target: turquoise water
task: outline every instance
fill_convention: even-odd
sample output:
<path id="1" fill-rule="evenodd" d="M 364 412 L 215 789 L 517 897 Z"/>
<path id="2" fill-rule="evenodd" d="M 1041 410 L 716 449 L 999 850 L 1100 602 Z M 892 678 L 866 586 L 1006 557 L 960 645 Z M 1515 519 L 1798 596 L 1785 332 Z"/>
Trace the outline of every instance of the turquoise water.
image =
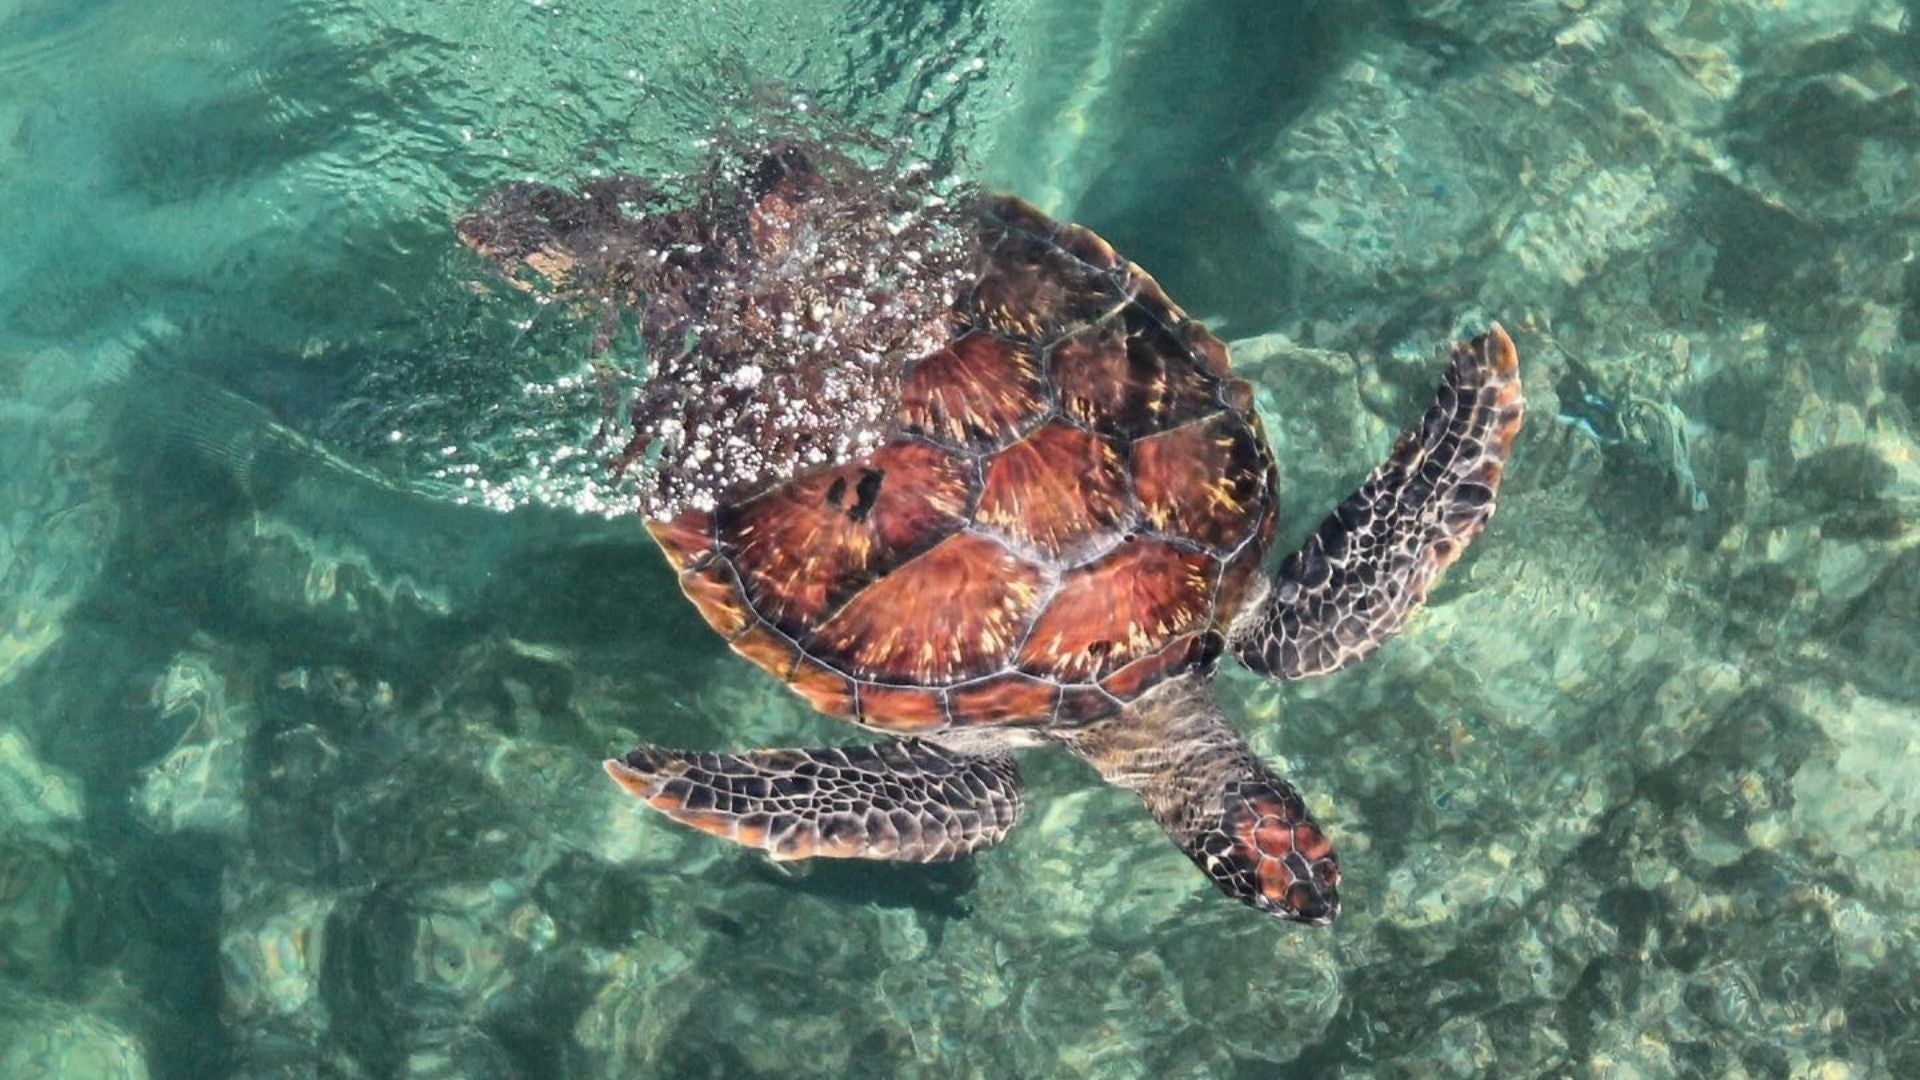
<path id="1" fill-rule="evenodd" d="M 0 0 L 0 1076 L 636 1076 L 1916 1075 L 1920 1059 L 1920 163 L 1916 5 L 1888 0 L 1242 2 L 831 3 Z M 495 183 L 689 168 L 714 128 L 801 107 L 832 113 L 1098 229 L 1235 345 L 1281 453 L 1287 545 L 1357 480 L 1425 403 L 1446 337 L 1498 317 L 1515 333 L 1531 408 L 1495 521 L 1406 634 L 1359 668 L 1284 688 L 1226 672 L 1226 705 L 1261 754 L 1284 765 L 1342 848 L 1344 915 L 1329 932 L 1286 927 L 1218 898 L 1132 802 L 1063 757 L 1027 757 L 1028 819 L 1001 848 L 944 869 L 830 863 L 791 871 L 642 815 L 600 775 L 599 758 L 639 740 L 708 748 L 842 741 L 703 631 L 586 447 L 598 418 L 589 323 L 490 288 L 450 222 Z"/>

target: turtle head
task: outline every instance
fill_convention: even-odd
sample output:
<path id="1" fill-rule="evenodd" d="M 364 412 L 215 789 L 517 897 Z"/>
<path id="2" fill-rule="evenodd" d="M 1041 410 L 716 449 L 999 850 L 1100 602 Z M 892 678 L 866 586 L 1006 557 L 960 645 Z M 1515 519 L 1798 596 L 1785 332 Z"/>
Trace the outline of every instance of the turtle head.
<path id="1" fill-rule="evenodd" d="M 528 266 L 548 279 L 563 279 L 575 258 L 570 239 L 586 224 L 585 200 L 547 185 L 531 183 L 511 183 L 491 192 L 480 209 L 456 221 L 455 232 L 466 246 L 510 275 L 521 266 Z"/>
<path id="2" fill-rule="evenodd" d="M 1222 795 L 1218 820 L 1202 827 L 1185 846 L 1190 856 L 1221 890 L 1259 910 L 1286 920 L 1315 925 L 1330 924 L 1339 914 L 1337 859 L 1328 840 L 1308 815 L 1300 797 L 1288 784 L 1261 769 L 1261 774 L 1229 780 Z"/>
<path id="3" fill-rule="evenodd" d="M 658 192 L 648 183 L 631 177 L 617 176 L 594 181 L 575 194 L 544 184 L 524 182 L 509 183 L 489 193 L 479 207 L 456 221 L 454 230 L 464 245 L 493 264 L 503 276 L 515 281 L 524 267 L 549 287 L 588 287 L 648 243 L 649 218 L 627 215 L 630 209 L 646 207 L 658 198 Z"/>

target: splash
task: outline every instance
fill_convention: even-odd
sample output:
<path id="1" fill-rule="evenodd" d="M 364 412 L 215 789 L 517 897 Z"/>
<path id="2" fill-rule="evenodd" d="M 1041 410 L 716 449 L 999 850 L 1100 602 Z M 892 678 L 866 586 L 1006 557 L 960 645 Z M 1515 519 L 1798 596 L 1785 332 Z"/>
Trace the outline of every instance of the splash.
<path id="1" fill-rule="evenodd" d="M 898 406 L 900 373 L 907 360 L 936 350 L 950 338 L 956 301 L 977 277 L 974 194 L 926 165 L 900 162 L 896 153 L 874 162 L 811 139 L 780 138 L 740 145 L 717 139 L 714 159 L 702 172 L 673 186 L 624 175 L 598 180 L 573 193 L 543 184 L 516 183 L 497 190 L 455 227 L 466 245 L 493 262 L 514 286 L 600 313 L 596 352 L 609 349 L 632 318 L 646 353 L 647 374 L 629 408 L 633 432 L 615 466 L 639 476 L 643 512 L 664 520 L 688 509 L 703 510 L 820 465 L 859 457 L 881 444 Z"/>

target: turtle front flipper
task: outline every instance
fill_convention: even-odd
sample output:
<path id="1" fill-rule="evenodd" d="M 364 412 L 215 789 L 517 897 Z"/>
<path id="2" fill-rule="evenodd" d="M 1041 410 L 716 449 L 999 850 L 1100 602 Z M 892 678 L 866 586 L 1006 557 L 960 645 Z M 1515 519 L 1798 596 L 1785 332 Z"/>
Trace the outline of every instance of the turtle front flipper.
<path id="1" fill-rule="evenodd" d="M 676 821 L 742 845 L 765 850 L 776 860 L 830 857 L 930 863 L 957 859 L 1001 840 L 1014 825 L 1022 805 L 1017 769 L 1010 755 L 960 753 L 920 739 L 898 739 L 859 747 L 769 750 L 738 754 L 674 751 L 644 745 L 603 766 L 624 789 Z"/>
<path id="2" fill-rule="evenodd" d="M 1516 350 L 1506 332 L 1495 323 L 1486 334 L 1456 345 L 1435 399 L 1421 421 L 1399 438 L 1390 456 L 1324 521 L 1301 549 L 1285 558 L 1267 592 L 1236 621 L 1229 639 L 1242 661 L 1255 670 L 1284 680 L 1329 673 L 1364 657 L 1396 633 L 1424 599 L 1433 581 L 1458 558 L 1492 515 L 1506 456 L 1524 413 Z"/>
<path id="3" fill-rule="evenodd" d="M 1309 814 L 1297 791 L 1258 758 L 1219 713 L 1209 680 L 1191 673 L 1153 688 L 1115 717 L 1053 735 L 1112 784 L 1134 792 L 1165 831 L 1221 891 L 1270 915 L 1310 925 L 1328 925 L 1339 915 L 1339 865 L 1331 845 Z"/>

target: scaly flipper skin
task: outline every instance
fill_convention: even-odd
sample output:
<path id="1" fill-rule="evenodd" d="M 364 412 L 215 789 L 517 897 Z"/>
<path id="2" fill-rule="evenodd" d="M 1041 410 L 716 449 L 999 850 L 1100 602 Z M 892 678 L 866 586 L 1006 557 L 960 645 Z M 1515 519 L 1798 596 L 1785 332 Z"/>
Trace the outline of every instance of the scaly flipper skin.
<path id="1" fill-rule="evenodd" d="M 1223 718 L 1214 700 L 1211 684 L 1201 675 L 1186 675 L 1158 686 L 1114 718 L 1055 733 L 1061 742 L 1095 769 L 1108 782 L 1135 792 L 1158 823 L 1223 892 L 1272 915 L 1312 925 L 1328 925 L 1339 913 L 1337 857 L 1293 788 L 1261 762 Z"/>
<path id="2" fill-rule="evenodd" d="M 1017 770 L 1010 755 L 962 753 L 919 739 L 898 739 L 861 747 L 771 750 L 739 754 L 670 751 L 644 745 L 603 765 L 611 777 L 629 792 L 676 821 L 742 845 L 766 850 L 775 860 L 829 857 L 930 863 L 953 860 L 1000 841 L 1015 824 L 1022 806 Z"/>
<path id="3" fill-rule="evenodd" d="M 1249 668 L 1280 679 L 1294 679 L 1329 673 L 1363 658 L 1399 631 L 1440 573 L 1453 563 L 1492 515 L 1504 463 L 1524 412 L 1515 347 L 1503 329 L 1495 323 L 1485 335 L 1456 344 L 1435 400 L 1418 425 L 1401 435 L 1390 456 L 1320 526 L 1300 550 L 1285 558 L 1267 592 L 1237 621 L 1229 638 L 1232 646 Z"/>

